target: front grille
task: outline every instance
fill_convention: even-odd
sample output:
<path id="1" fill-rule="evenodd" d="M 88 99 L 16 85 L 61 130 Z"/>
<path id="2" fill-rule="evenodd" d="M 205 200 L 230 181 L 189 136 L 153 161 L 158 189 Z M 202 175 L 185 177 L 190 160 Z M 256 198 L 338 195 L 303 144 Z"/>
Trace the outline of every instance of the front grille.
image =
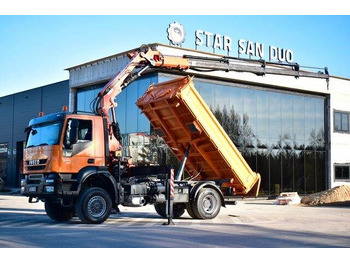
<path id="1" fill-rule="evenodd" d="M 47 163 L 47 159 L 41 159 L 39 160 L 31 160 L 25 161 L 25 162 L 27 166 L 38 165 L 42 165 Z"/>
<path id="2" fill-rule="evenodd" d="M 29 160 L 25 161 L 26 167 L 28 171 L 40 171 L 46 169 L 47 159 L 35 159 L 33 160 Z"/>
<path id="3" fill-rule="evenodd" d="M 45 165 L 43 166 L 28 166 L 27 169 L 29 171 L 34 171 L 43 170 L 47 167 Z"/>

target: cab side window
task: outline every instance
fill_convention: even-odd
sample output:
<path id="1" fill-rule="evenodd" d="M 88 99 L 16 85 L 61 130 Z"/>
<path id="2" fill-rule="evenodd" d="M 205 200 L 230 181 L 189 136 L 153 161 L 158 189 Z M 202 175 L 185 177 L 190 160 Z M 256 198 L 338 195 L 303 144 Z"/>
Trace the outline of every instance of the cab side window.
<path id="1" fill-rule="evenodd" d="M 78 135 L 78 141 L 92 141 L 92 121 L 90 120 L 79 120 Z"/>
<path id="2" fill-rule="evenodd" d="M 82 151 L 91 145 L 92 137 L 92 120 L 88 120 L 68 119 L 64 140 L 64 145 L 63 143 L 64 148 L 63 152 L 64 156 L 72 156 Z"/>

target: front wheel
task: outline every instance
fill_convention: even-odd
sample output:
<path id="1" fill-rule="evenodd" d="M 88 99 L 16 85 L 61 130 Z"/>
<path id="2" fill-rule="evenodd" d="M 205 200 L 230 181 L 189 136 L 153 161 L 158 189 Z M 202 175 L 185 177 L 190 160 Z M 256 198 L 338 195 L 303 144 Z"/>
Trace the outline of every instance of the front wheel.
<path id="1" fill-rule="evenodd" d="M 84 190 L 78 198 L 75 208 L 77 214 L 79 218 L 83 223 L 90 224 L 99 224 L 104 222 L 109 216 L 111 212 L 112 206 L 112 202 L 110 197 L 108 193 L 104 189 L 95 187 Z"/>
<path id="2" fill-rule="evenodd" d="M 216 190 L 209 188 L 203 188 L 199 190 L 198 195 L 195 200 L 192 204 L 192 210 L 196 217 L 200 219 L 212 219 L 216 217 L 220 211 L 221 205 L 221 199 L 219 194 Z"/>
<path id="3" fill-rule="evenodd" d="M 67 207 L 63 207 L 60 202 L 54 202 L 53 200 L 49 199 L 45 199 L 45 210 L 47 215 L 52 219 L 59 222 L 67 221 L 71 219 L 75 214 L 74 209 L 72 208 Z"/>

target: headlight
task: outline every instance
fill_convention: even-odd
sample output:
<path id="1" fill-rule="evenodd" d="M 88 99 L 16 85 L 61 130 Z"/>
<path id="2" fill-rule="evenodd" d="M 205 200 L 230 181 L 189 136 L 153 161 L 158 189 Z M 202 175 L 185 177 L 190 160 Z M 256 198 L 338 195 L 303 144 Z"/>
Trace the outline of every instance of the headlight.
<path id="1" fill-rule="evenodd" d="M 21 187 L 25 186 L 26 185 L 26 181 L 27 180 L 23 179 L 21 181 Z"/>

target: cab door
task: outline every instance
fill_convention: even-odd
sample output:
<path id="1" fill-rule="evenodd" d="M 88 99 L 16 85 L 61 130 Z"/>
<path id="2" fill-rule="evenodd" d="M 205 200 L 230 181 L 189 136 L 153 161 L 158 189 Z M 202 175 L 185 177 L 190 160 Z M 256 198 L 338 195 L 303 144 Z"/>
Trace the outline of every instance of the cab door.
<path id="1" fill-rule="evenodd" d="M 94 143 L 93 136 L 94 138 L 93 129 L 94 121 L 90 119 L 68 118 L 66 122 L 66 129 L 64 135 L 62 149 L 62 157 L 63 163 L 61 172 L 76 173 L 83 168 L 87 166 L 95 166 L 95 156 Z"/>

